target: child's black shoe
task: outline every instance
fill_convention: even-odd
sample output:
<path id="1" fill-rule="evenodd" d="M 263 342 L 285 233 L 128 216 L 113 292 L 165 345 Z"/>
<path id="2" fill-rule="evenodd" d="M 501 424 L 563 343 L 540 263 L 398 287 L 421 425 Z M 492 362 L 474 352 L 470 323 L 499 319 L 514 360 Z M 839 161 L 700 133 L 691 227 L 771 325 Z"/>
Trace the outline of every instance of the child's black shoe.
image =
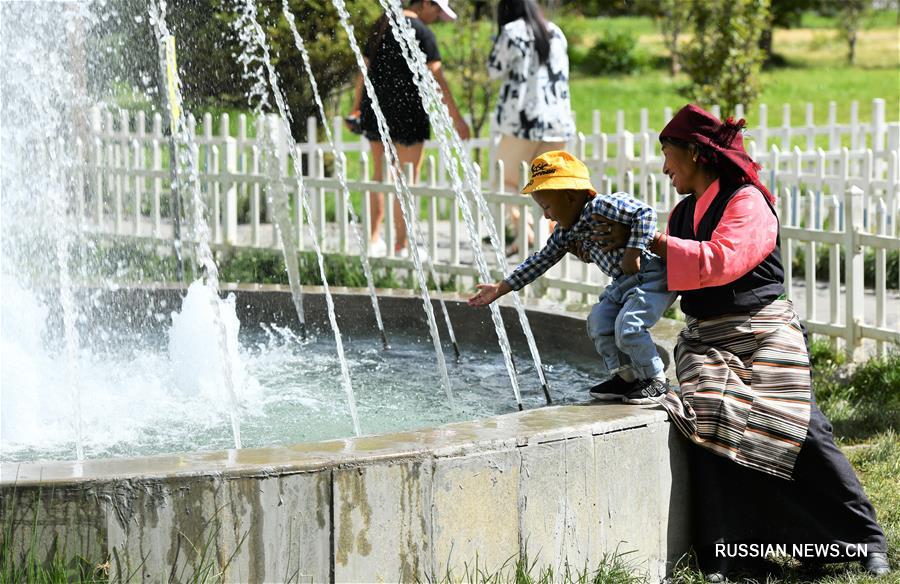
<path id="1" fill-rule="evenodd" d="M 639 405 L 652 404 L 656 403 L 657 399 L 666 394 L 669 390 L 669 385 L 667 381 L 654 378 L 639 380 L 631 391 L 625 395 L 623 400 L 625 403 Z"/>
<path id="2" fill-rule="evenodd" d="M 618 375 L 615 375 L 608 380 L 591 387 L 589 391 L 592 398 L 602 401 L 621 401 L 635 386 L 638 381 L 627 381 Z"/>

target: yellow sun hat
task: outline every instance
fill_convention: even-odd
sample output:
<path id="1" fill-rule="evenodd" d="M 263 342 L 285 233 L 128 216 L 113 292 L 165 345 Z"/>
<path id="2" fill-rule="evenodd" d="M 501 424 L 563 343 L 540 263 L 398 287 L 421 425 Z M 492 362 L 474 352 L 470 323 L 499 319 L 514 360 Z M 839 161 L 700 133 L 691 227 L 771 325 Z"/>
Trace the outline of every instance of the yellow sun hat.
<path id="1" fill-rule="evenodd" d="M 545 152 L 533 160 L 531 166 L 531 178 L 522 190 L 521 194 L 528 194 L 543 190 L 559 190 L 568 189 L 589 191 L 591 195 L 596 195 L 597 191 L 591 183 L 588 170 L 585 164 L 567 152 L 562 150 Z"/>

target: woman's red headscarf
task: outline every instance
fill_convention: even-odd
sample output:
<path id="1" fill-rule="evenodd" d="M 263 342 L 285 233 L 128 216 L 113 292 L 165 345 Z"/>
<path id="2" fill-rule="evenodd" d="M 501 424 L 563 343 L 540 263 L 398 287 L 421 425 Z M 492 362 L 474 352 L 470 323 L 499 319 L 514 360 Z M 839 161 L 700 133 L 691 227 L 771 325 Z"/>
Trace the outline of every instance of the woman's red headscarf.
<path id="1" fill-rule="evenodd" d="M 775 199 L 766 187 L 760 182 L 757 171 L 761 168 L 747 153 L 743 145 L 742 131 L 747 123 L 743 118 L 735 122 L 731 116 L 724 122 L 694 104 L 688 104 L 681 109 L 664 128 L 660 134 L 660 140 L 666 138 L 699 144 L 715 151 L 726 161 L 735 166 L 744 182 L 758 188 L 771 203 L 775 204 Z"/>

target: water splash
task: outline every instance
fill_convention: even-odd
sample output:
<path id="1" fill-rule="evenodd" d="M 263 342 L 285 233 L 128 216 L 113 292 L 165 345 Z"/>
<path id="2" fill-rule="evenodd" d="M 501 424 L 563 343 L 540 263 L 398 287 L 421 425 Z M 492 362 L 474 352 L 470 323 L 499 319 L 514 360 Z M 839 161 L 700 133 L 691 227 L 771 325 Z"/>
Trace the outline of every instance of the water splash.
<path id="1" fill-rule="evenodd" d="M 173 83 L 170 107 L 167 112 L 171 117 L 170 128 L 173 135 L 177 161 L 176 179 L 173 185 L 182 195 L 187 194 L 192 206 L 192 226 L 195 255 L 204 275 L 203 280 L 210 293 L 207 297 L 216 323 L 214 336 L 220 357 L 226 391 L 230 405 L 230 417 L 235 448 L 241 448 L 240 422 L 238 408 L 240 386 L 236 385 L 228 348 L 228 332 L 222 316 L 222 301 L 219 295 L 218 269 L 209 246 L 210 232 L 205 217 L 205 209 L 198 176 L 198 153 L 196 144 L 193 140 L 184 116 L 180 77 L 177 68 L 173 68 Z M 151 4 L 149 11 L 150 20 L 160 46 L 164 47 L 170 37 L 165 19 L 166 11 L 166 0 L 160 0 L 159 5 Z"/>
<path id="2" fill-rule="evenodd" d="M 386 350 L 389 346 L 382 320 L 378 299 L 374 284 L 374 280 L 364 240 L 357 215 L 351 201 L 349 188 L 346 181 L 346 159 L 343 153 L 338 152 L 321 97 L 316 79 L 313 73 L 308 52 L 303 39 L 297 28 L 294 15 L 290 10 L 287 0 L 283 0 L 282 10 L 291 30 L 296 46 L 301 54 L 305 71 L 310 80 L 311 86 L 328 143 L 335 157 L 336 171 L 340 184 L 345 207 L 349 213 L 351 227 L 355 235 L 360 252 L 360 259 L 366 279 L 377 326 L 381 335 L 383 345 Z"/>
<path id="3" fill-rule="evenodd" d="M 331 0 L 338 12 L 341 24 L 347 34 L 371 102 L 372 108 L 376 116 L 379 132 L 385 152 L 385 159 L 393 174 L 392 178 L 396 189 L 396 195 L 401 205 L 401 209 L 408 225 L 412 227 L 409 231 L 409 246 L 420 288 L 438 363 L 439 370 L 448 400 L 453 403 L 453 396 L 433 309 L 418 247 L 418 232 L 414 207 L 408 185 L 402 169 L 400 168 L 398 155 L 393 144 L 389 139 L 389 129 L 378 101 L 377 95 L 368 74 L 368 70 L 355 36 L 353 26 L 350 22 L 350 17 L 343 0 Z"/>
<path id="4" fill-rule="evenodd" d="M 453 126 L 446 106 L 442 101 L 439 87 L 427 67 L 424 56 L 415 39 L 415 34 L 402 15 L 402 7 L 397 0 L 379 0 L 389 17 L 392 31 L 400 46 L 406 60 L 414 74 L 422 98 L 436 132 L 442 154 L 448 161 L 452 161 L 455 153 L 459 159 L 468 191 L 477 204 L 480 212 L 486 217 L 492 217 L 488 204 L 482 193 L 474 166 Z M 454 192 L 460 202 L 483 283 L 493 281 L 481 251 L 468 206 L 468 201 L 459 178 L 457 164 L 450 163 L 448 167 Z M 517 292 L 513 292 L 511 296 L 524 333 L 548 404 L 552 401 L 537 346 L 524 309 Z M 505 274 L 508 268 L 503 246 L 497 233 L 494 221 L 490 220 L 487 225 L 497 264 Z M 506 354 L 508 350 L 508 342 L 499 312 L 499 308 L 492 304 L 492 317 L 496 326 L 501 346 Z M 508 367 L 514 390 L 519 394 L 510 352 Z"/>
<path id="5" fill-rule="evenodd" d="M 275 101 L 280 115 L 281 132 L 277 123 L 271 123 L 267 129 L 268 136 L 276 143 L 280 140 L 286 141 L 293 165 L 300 200 L 308 220 L 308 225 L 313 245 L 317 258 L 324 289 L 329 321 L 334 335 L 338 357 L 340 362 L 342 383 L 347 397 L 348 407 L 356 435 L 360 436 L 361 432 L 349 370 L 344 353 L 342 337 L 335 313 L 333 300 L 328 283 L 323 254 L 319 243 L 307 192 L 302 183 L 302 162 L 299 158 L 295 142 L 291 133 L 291 116 L 280 87 L 279 78 L 271 61 L 269 48 L 262 28 L 256 20 L 255 0 L 246 0 L 245 4 L 248 8 L 245 12 L 251 16 L 244 22 L 248 29 L 247 33 L 261 53 L 272 95 Z M 286 192 L 282 183 L 272 190 L 274 195 L 282 199 L 276 205 L 287 208 Z M 290 227 L 285 226 L 279 231 L 283 232 Z M 274 181 L 280 184 L 280 178 Z"/>
<path id="6" fill-rule="evenodd" d="M 222 302 L 211 288 L 196 280 L 190 285 L 179 312 L 171 313 L 172 323 L 168 333 L 168 352 L 176 387 L 183 394 L 202 397 L 216 403 L 229 398 L 220 394 L 222 388 L 227 386 L 226 374 L 231 373 L 235 387 L 245 387 L 247 380 L 247 375 L 238 350 L 238 338 L 240 323 L 236 315 L 235 298 L 232 293 Z M 209 339 L 216 338 L 220 331 L 220 326 L 225 332 L 225 352 L 220 351 L 218 345 L 209 343 Z"/>
<path id="7" fill-rule="evenodd" d="M 0 99 L 0 152 L 3 162 L 0 184 L 3 195 L 3 212 L 0 218 L 0 235 L 3 255 L 0 290 L 6 302 L 42 305 L 61 320 L 61 327 L 49 330 L 52 355 L 61 349 L 54 366 L 65 370 L 70 382 L 59 388 L 48 389 L 56 404 L 64 403 L 67 411 L 68 430 L 59 430 L 73 439 L 76 459 L 84 458 L 81 385 L 77 359 L 81 340 L 76 325 L 83 316 L 74 298 L 70 254 L 83 244 L 78 221 L 69 220 L 68 213 L 75 205 L 78 184 L 76 152 L 67 145 L 78 143 L 81 115 L 87 96 L 83 77 L 74 75 L 73 71 L 83 71 L 85 67 L 72 47 L 78 41 L 72 36 L 92 23 L 95 18 L 87 6 L 67 5 L 63 7 L 33 3 L 1 3 L 0 8 L 0 40 L 4 62 L 0 80 L 3 95 Z M 33 336 L 20 337 L 3 326 L 4 357 L 17 346 L 28 353 L 35 348 L 18 345 L 19 341 Z M 7 390 L 3 395 L 4 408 L 16 410 L 34 398 L 29 395 L 12 395 Z M 17 327 L 43 330 L 43 322 L 17 320 Z"/>

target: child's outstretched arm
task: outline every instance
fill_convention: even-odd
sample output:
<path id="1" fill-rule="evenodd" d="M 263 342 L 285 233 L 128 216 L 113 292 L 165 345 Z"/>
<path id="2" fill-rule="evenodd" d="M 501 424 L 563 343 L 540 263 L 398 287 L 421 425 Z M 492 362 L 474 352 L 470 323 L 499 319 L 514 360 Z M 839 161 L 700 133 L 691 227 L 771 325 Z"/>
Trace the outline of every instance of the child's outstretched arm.
<path id="1" fill-rule="evenodd" d="M 485 306 L 513 290 L 505 280 L 500 282 L 491 284 L 480 284 L 475 287 L 479 290 L 473 297 L 468 300 L 468 305 L 473 306 Z"/>

